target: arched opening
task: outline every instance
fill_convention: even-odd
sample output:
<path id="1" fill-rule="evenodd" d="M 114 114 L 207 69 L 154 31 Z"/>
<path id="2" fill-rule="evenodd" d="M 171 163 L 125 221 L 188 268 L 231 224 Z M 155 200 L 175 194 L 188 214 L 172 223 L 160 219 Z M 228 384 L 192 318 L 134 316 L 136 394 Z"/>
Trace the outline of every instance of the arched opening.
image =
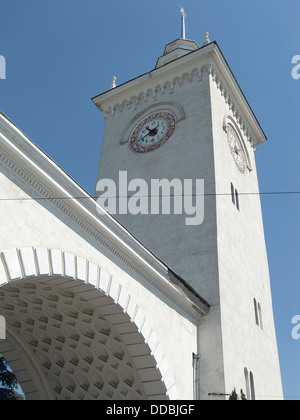
<path id="1" fill-rule="evenodd" d="M 25 394 L 27 399 L 51 399 L 66 400 L 71 399 L 108 400 L 168 399 L 168 391 L 152 350 L 141 331 L 122 306 L 115 301 L 111 296 L 90 283 L 63 275 L 55 275 L 51 272 L 47 275 L 25 278 L 5 283 L 0 289 L 0 312 L 6 318 L 7 336 L 5 341 L 0 341 L 0 352 L 9 362 Z M 62 258 L 63 270 L 67 268 Z M 110 278 L 110 290 L 114 286 Z M 9 271 L 8 265 L 4 270 Z"/>
<path id="2" fill-rule="evenodd" d="M 2 354 L 0 354 L 0 401 L 8 400 L 11 401 L 20 400 L 24 400 L 25 398 L 23 391 L 7 361 L 4 358 Z"/>

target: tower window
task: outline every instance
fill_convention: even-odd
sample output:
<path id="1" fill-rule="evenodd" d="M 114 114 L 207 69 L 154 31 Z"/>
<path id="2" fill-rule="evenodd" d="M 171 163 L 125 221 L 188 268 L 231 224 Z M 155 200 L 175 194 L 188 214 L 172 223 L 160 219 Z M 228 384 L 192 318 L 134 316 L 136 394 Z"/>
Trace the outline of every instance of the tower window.
<path id="1" fill-rule="evenodd" d="M 237 190 L 234 186 L 232 182 L 231 185 L 231 194 L 232 202 L 239 211 L 240 209 L 239 194 Z"/>
<path id="2" fill-rule="evenodd" d="M 239 195 L 237 189 L 235 189 L 236 206 L 237 209 L 240 210 L 239 197 Z"/>
<path id="3" fill-rule="evenodd" d="M 235 191 L 234 186 L 231 182 L 231 190 L 232 202 L 235 206 Z"/>
<path id="4" fill-rule="evenodd" d="M 258 314 L 259 318 L 260 328 L 263 329 L 263 325 L 262 316 L 261 306 L 259 302 L 258 305 Z"/>
<path id="5" fill-rule="evenodd" d="M 256 299 L 254 297 L 254 304 L 255 320 L 257 325 L 259 326 L 258 310 L 257 303 Z"/>
<path id="6" fill-rule="evenodd" d="M 251 398 L 250 388 L 249 375 L 248 370 L 246 367 L 244 370 L 245 380 L 246 388 L 246 392 L 247 400 L 250 400 Z"/>
<path id="7" fill-rule="evenodd" d="M 246 368 L 245 367 L 244 371 L 246 387 L 246 391 L 247 399 L 250 400 L 256 400 L 255 391 L 254 381 L 254 377 L 252 372 L 248 373 L 248 369 Z"/>
<path id="8" fill-rule="evenodd" d="M 262 312 L 260 302 L 259 304 L 255 298 L 254 299 L 254 305 L 255 319 L 257 326 L 258 326 L 262 329 L 263 329 Z"/>
<path id="9" fill-rule="evenodd" d="M 255 394 L 254 378 L 253 374 L 254 373 L 250 372 L 250 388 L 251 396 L 251 400 L 255 400 L 256 399 Z"/>

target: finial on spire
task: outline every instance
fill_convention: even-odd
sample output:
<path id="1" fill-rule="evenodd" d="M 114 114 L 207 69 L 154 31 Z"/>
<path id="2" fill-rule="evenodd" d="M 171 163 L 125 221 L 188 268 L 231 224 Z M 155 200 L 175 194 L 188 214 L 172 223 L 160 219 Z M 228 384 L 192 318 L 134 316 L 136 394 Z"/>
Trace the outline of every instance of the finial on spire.
<path id="1" fill-rule="evenodd" d="M 179 5 L 178 5 L 180 9 L 180 13 L 182 14 L 182 30 L 181 37 L 182 39 L 186 39 L 185 21 L 185 20 L 187 17 L 187 15 L 183 7 Z"/>
<path id="2" fill-rule="evenodd" d="M 204 34 L 204 41 L 203 46 L 210 44 L 211 40 L 210 42 L 209 34 L 210 33 L 206 32 Z"/>
<path id="3" fill-rule="evenodd" d="M 112 81 L 110 85 L 110 89 L 112 89 L 116 88 L 117 85 L 116 84 L 117 77 L 115 76 L 113 76 Z"/>

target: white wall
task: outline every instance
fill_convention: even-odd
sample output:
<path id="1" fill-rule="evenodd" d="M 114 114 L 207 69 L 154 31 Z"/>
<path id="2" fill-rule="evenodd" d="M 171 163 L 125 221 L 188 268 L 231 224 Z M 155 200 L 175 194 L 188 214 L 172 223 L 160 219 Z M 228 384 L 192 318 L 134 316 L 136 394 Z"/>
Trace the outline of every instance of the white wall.
<path id="1" fill-rule="evenodd" d="M 214 141 L 217 203 L 218 244 L 218 253 L 220 284 L 221 316 L 224 353 L 224 360 L 226 384 L 226 392 L 231 393 L 235 386 L 238 392 L 242 387 L 245 393 L 244 367 L 253 372 L 257 398 L 282 397 L 281 377 L 278 358 L 273 316 L 271 292 L 260 200 L 255 161 L 255 156 L 253 148 L 244 135 L 245 143 L 253 170 L 248 172 L 244 175 L 240 173 L 232 157 L 227 140 L 227 135 L 223 128 L 224 116 L 229 115 L 236 121 L 231 109 L 225 100 L 215 82 L 211 81 L 212 114 Z M 261 304 L 263 323 L 263 330 L 255 323 L 254 298 Z M 231 182 L 239 193 L 240 212 L 232 202 L 231 191 Z M 258 147 L 268 147 L 267 143 Z M 253 193 L 248 195 L 242 193 Z"/>
<path id="2" fill-rule="evenodd" d="M 157 353 L 157 364 L 162 370 L 163 376 L 168 376 L 168 368 L 175 381 L 175 389 L 172 395 L 176 395 L 176 390 L 180 399 L 193 399 L 193 385 L 192 352 L 197 353 L 197 341 L 196 328 L 192 320 L 185 316 L 161 295 L 153 290 L 149 290 L 142 278 L 131 272 L 111 254 L 95 242 L 91 241 L 83 232 L 79 232 L 77 228 L 66 218 L 45 201 L 43 203 L 32 200 L 26 200 L 31 197 L 24 192 L 26 185 L 21 188 L 15 184 L 22 182 L 9 177 L 6 168 L 0 167 L 0 195 L 8 200 L 2 202 L 0 213 L 1 224 L 0 251 L 27 248 L 46 248 L 54 250 L 58 249 L 85 259 L 101 267 L 122 285 L 122 289 L 132 296 L 132 302 L 139 307 L 139 316 L 143 314 L 148 324 L 155 333 L 160 349 Z M 15 199 L 20 197 L 20 201 Z"/>

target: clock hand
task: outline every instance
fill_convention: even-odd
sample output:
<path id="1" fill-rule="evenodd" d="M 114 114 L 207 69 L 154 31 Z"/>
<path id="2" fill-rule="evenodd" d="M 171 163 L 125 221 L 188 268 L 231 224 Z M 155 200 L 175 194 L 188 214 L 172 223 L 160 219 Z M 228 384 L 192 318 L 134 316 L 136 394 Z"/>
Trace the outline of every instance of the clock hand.
<path id="1" fill-rule="evenodd" d="M 145 137 L 140 138 L 140 140 L 145 140 L 143 139 L 150 135 L 150 133 L 149 133 L 144 136 Z"/>
<path id="2" fill-rule="evenodd" d="M 238 155 L 241 150 L 242 149 L 234 148 L 233 152 Z"/>
<path id="3" fill-rule="evenodd" d="M 151 129 L 148 127 L 145 128 L 149 131 L 149 135 L 152 137 L 154 137 L 158 132 L 157 128 L 159 127 L 159 123 L 155 128 L 156 129 Z"/>
<path id="4" fill-rule="evenodd" d="M 158 130 L 151 130 L 147 127 L 146 127 L 149 131 L 149 133 L 148 133 L 144 136 L 141 138 L 139 139 L 142 140 L 148 136 L 153 137 L 157 134 Z"/>

